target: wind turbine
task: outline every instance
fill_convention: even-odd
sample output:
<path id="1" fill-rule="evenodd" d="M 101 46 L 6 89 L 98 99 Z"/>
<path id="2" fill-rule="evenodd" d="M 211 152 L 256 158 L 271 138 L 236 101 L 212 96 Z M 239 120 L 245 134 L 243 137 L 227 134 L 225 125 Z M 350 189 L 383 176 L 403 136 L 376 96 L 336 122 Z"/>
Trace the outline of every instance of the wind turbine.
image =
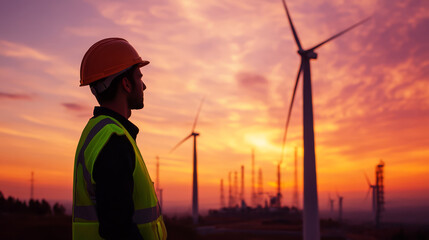
<path id="1" fill-rule="evenodd" d="M 338 192 L 337 191 L 337 195 L 339 203 L 339 221 L 341 224 L 342 220 L 343 206 L 343 196 L 340 196 Z"/>
<path id="2" fill-rule="evenodd" d="M 171 149 L 170 152 L 171 153 L 183 143 L 190 138 L 193 137 L 193 182 L 192 203 L 192 210 L 193 222 L 194 224 L 198 224 L 198 189 L 197 168 L 197 150 L 196 137 L 199 136 L 199 133 L 195 132 L 195 130 L 199 115 L 202 105 L 204 101 L 204 98 L 203 98 L 198 109 L 192 128 L 191 133 L 182 140 Z"/>
<path id="3" fill-rule="evenodd" d="M 334 202 L 335 200 L 331 198 L 330 194 L 328 195 L 329 199 L 328 206 L 329 204 L 331 215 L 334 211 Z"/>
<path id="4" fill-rule="evenodd" d="M 303 125 L 304 151 L 304 192 L 303 225 L 303 232 L 304 240 L 309 240 L 320 239 L 319 213 L 318 206 L 317 182 L 315 158 L 313 113 L 312 94 L 310 62 L 311 59 L 317 59 L 317 55 L 314 51 L 318 48 L 363 23 L 369 19 L 369 18 L 363 20 L 342 31 L 309 49 L 304 50 L 300 42 L 296 31 L 292 22 L 285 0 L 282 0 L 285 11 L 296 43 L 298 47 L 298 53 L 301 57 L 301 62 L 296 80 L 285 126 L 285 130 L 283 138 L 282 151 L 282 156 L 283 158 L 284 147 L 290 118 L 295 95 L 301 72 L 303 72 Z"/>
<path id="5" fill-rule="evenodd" d="M 377 187 L 376 185 L 372 185 L 366 173 L 365 174 L 365 175 L 367 182 L 369 186 L 369 188 L 365 199 L 367 199 L 369 194 L 370 194 L 371 189 L 372 191 L 372 211 L 374 215 L 376 211 L 376 197 Z"/>

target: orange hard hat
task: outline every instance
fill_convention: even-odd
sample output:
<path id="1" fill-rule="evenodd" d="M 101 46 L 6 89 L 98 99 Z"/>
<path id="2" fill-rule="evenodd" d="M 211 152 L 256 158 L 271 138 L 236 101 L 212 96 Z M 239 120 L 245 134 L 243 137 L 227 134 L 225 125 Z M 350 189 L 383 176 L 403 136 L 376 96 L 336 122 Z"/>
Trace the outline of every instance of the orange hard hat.
<path id="1" fill-rule="evenodd" d="M 119 72 L 132 66 L 137 64 L 140 67 L 147 65 L 149 61 L 142 60 L 136 51 L 125 39 L 119 38 L 107 38 L 97 42 L 90 47 L 82 59 L 80 73 L 80 86 L 84 86 Z"/>

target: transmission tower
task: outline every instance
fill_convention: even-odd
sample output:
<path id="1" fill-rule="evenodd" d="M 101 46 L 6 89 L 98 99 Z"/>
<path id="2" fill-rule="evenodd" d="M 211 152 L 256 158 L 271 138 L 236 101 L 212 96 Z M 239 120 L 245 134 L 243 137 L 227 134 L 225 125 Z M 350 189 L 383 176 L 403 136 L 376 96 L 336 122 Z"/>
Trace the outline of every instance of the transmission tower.
<path id="1" fill-rule="evenodd" d="M 381 214 L 384 210 L 384 206 L 385 202 L 384 197 L 384 163 L 381 159 L 380 162 L 376 167 L 375 173 L 376 177 L 376 225 L 377 229 L 380 226 Z"/>
<path id="2" fill-rule="evenodd" d="M 156 176 L 155 191 L 157 195 L 159 198 L 160 207 L 164 206 L 163 205 L 163 198 L 162 193 L 163 195 L 163 189 L 160 188 L 160 180 L 159 167 L 160 169 L 159 160 L 159 156 L 156 156 Z"/>
<path id="3" fill-rule="evenodd" d="M 281 177 L 280 166 L 280 162 L 277 166 L 277 192 L 276 203 L 276 207 L 279 208 L 281 207 L 281 197 L 282 199 L 281 190 Z"/>
<path id="4" fill-rule="evenodd" d="M 245 192 L 244 188 L 245 190 L 244 184 L 245 186 L 244 179 L 244 173 L 245 175 L 244 169 L 244 165 L 242 165 L 241 168 L 241 185 L 240 198 L 240 202 L 243 202 L 244 200 L 244 190 Z"/>
<path id="5" fill-rule="evenodd" d="M 263 179 L 262 170 L 263 169 L 259 168 L 258 177 L 258 205 L 261 205 L 262 207 L 263 201 Z"/>
<path id="6" fill-rule="evenodd" d="M 159 189 L 160 197 L 160 201 L 159 199 L 160 202 L 160 206 L 162 210 L 163 204 L 163 189 Z"/>
<path id="7" fill-rule="evenodd" d="M 225 203 L 224 190 L 223 179 L 221 179 L 220 184 L 220 198 L 221 208 L 225 208 Z"/>
<path id="8" fill-rule="evenodd" d="M 252 178 L 251 191 L 252 189 L 251 196 L 251 202 L 252 206 L 256 206 L 257 205 L 256 201 L 255 184 L 255 170 L 254 172 L 255 158 L 254 150 L 252 147 Z"/>
<path id="9" fill-rule="evenodd" d="M 31 181 L 30 179 L 31 183 L 30 196 L 30 200 L 33 200 L 34 198 L 34 173 L 32 170 L 31 175 Z"/>
<path id="10" fill-rule="evenodd" d="M 230 209 L 233 205 L 232 195 L 231 176 L 231 172 L 229 172 L 228 175 L 228 183 L 229 187 L 228 198 L 228 206 Z"/>
<path id="11" fill-rule="evenodd" d="M 234 207 L 237 206 L 238 202 L 238 178 L 237 171 L 234 171 L 234 192 L 233 197 Z"/>
<path id="12" fill-rule="evenodd" d="M 159 194 L 159 156 L 156 156 L 156 186 L 155 184 L 156 188 L 156 193 Z"/>

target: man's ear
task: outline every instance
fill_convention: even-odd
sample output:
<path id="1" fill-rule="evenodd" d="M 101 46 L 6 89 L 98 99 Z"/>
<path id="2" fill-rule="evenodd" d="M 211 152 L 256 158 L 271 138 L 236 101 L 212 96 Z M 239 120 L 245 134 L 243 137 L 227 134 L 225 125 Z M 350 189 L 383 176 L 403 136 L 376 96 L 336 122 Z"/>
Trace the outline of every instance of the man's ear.
<path id="1" fill-rule="evenodd" d="M 131 83 L 128 78 L 124 77 L 125 78 L 122 78 L 121 82 L 122 86 L 126 92 L 130 93 L 132 90 Z"/>

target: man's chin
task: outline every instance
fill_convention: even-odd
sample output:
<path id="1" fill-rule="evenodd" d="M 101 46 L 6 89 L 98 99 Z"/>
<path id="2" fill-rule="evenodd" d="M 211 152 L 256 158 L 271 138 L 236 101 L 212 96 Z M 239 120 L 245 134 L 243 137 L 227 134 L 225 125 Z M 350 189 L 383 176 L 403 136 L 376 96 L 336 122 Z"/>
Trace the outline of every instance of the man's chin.
<path id="1" fill-rule="evenodd" d="M 134 106 L 129 109 L 136 110 L 143 109 L 144 108 L 144 104 L 136 106 Z"/>
<path id="2" fill-rule="evenodd" d="M 144 108 L 144 104 L 142 101 L 141 103 L 137 103 L 137 104 L 131 106 L 130 109 L 134 110 L 138 110 Z"/>

